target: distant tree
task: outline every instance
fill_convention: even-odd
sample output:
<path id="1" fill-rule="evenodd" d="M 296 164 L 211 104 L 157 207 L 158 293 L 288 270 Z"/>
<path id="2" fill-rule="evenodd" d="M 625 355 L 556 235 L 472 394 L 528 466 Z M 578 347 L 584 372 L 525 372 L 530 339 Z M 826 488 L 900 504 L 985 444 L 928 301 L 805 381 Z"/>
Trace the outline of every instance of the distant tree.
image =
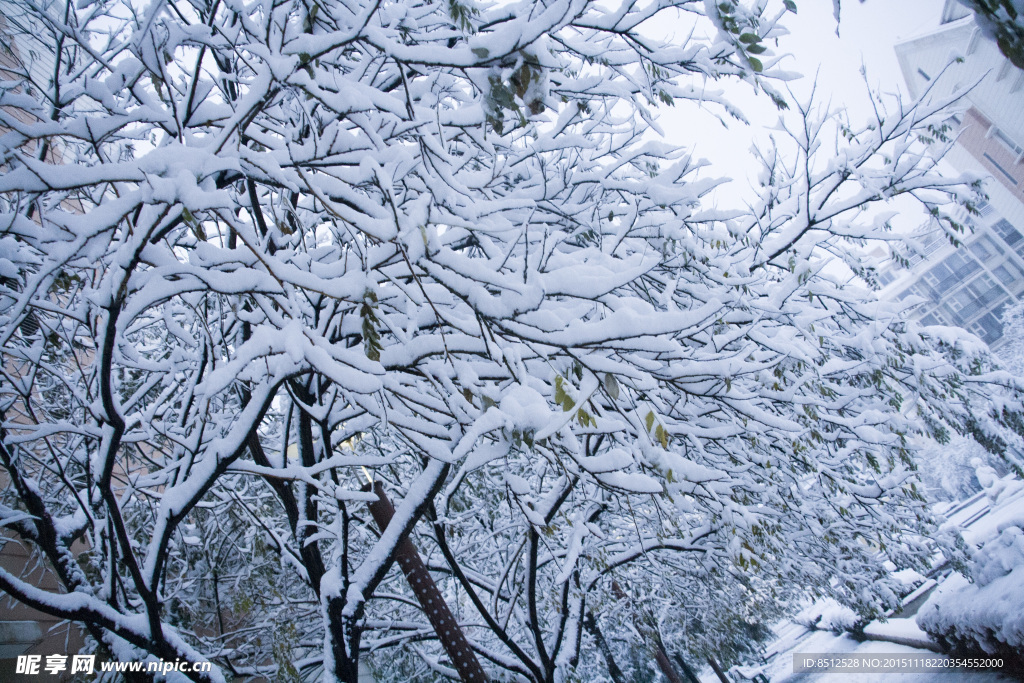
<path id="1" fill-rule="evenodd" d="M 0 296 L 2 524 L 56 574 L 63 591 L 51 592 L 0 568 L 0 589 L 25 604 L 86 626 L 95 648 L 113 658 L 214 661 L 214 673 L 187 673 L 194 681 L 253 675 L 355 682 L 362 652 L 399 677 L 453 677 L 423 610 L 392 566 L 399 541 L 414 540 L 478 655 L 497 676 L 538 682 L 595 677 L 609 665 L 594 649 L 602 625 L 612 656 L 636 623 L 695 652 L 735 641 L 732 629 L 772 610 L 761 591 L 795 585 L 836 595 L 871 616 L 896 600 L 876 553 L 904 566 L 919 563 L 932 552 L 919 538 L 930 529 L 910 450 L 911 435 L 969 432 L 998 449 L 997 426 L 1020 427 L 1018 381 L 994 371 L 970 336 L 918 327 L 858 283 L 858 244 L 893 237 L 861 214 L 871 204 L 904 194 L 918 197 L 950 233 L 959 228 L 942 209 L 950 194 L 969 203 L 973 189 L 936 173 L 917 132 L 943 119 L 942 104 L 898 107 L 828 139 L 820 116 L 800 108 L 784 148 L 760 150 L 763 189 L 756 205 L 709 210 L 701 198 L 717 184 L 686 151 L 651 141 L 652 107 L 696 101 L 738 113 L 705 86 L 712 79 L 745 79 L 782 105 L 772 49 L 788 0 L 772 14 L 763 3 L 557 0 L 527 3 L 174 0 L 159 3 L 18 1 L 4 6 L 11 26 L 30 45 L 0 83 Z M 687 618 L 668 619 L 661 597 L 705 609 L 704 629 L 725 632 L 691 638 Z M 371 476 L 395 503 L 395 518 L 383 529 L 366 513 Z M 681 15 L 694 25 L 682 44 L 653 38 L 648 27 Z M 722 601 L 755 602 L 749 612 Z"/>
<path id="2" fill-rule="evenodd" d="M 1004 343 L 998 354 L 1000 362 L 1011 371 L 1019 375 L 1024 374 L 1024 303 L 1019 303 L 1006 307 L 1002 317 Z"/>

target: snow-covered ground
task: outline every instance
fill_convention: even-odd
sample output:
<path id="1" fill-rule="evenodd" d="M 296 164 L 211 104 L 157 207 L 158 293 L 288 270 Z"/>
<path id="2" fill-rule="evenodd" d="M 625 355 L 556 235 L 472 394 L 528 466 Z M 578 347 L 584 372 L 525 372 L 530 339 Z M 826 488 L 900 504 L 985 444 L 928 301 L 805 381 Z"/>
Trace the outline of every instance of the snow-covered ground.
<path id="1" fill-rule="evenodd" d="M 806 683 L 832 681 L 847 683 L 876 683 L 948 682 L 993 683 L 1018 680 L 1007 671 L 963 669 L 930 673 L 860 673 L 836 672 L 794 673 L 794 654 L 811 653 L 874 655 L 932 655 L 938 648 L 933 639 L 918 625 L 917 610 L 930 611 L 940 599 L 951 605 L 948 595 L 959 594 L 966 603 L 986 596 L 982 593 L 990 584 L 998 586 L 1024 572 L 1024 563 L 1016 562 L 1024 549 L 1019 527 L 1024 526 L 1024 483 L 1012 476 L 997 478 L 979 469 L 979 480 L 986 489 L 965 501 L 937 506 L 937 511 L 959 528 L 965 541 L 975 549 L 974 585 L 957 573 L 940 573 L 924 582 L 904 599 L 904 612 L 883 622 L 872 622 L 863 631 L 868 640 L 858 640 L 849 635 L 806 627 L 815 623 L 840 630 L 855 616 L 833 601 L 821 600 L 798 616 L 774 627 L 778 638 L 765 649 L 765 666 L 737 669 L 748 677 L 760 672 L 771 682 Z M 1016 614 L 1024 615 L 1024 594 L 1024 589 L 1013 595 L 998 595 L 999 605 L 983 606 L 984 616 L 1015 623 L 1024 619 Z M 718 683 L 718 679 L 709 669 L 701 674 L 702 683 Z"/>

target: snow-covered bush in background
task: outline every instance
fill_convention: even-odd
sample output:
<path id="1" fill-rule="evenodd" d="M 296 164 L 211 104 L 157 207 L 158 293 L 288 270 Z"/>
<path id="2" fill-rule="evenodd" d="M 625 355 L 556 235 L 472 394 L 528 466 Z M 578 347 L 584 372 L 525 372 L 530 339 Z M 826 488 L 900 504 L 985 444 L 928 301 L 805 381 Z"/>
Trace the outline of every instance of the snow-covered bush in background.
<path id="1" fill-rule="evenodd" d="M 827 630 L 839 632 L 853 630 L 862 620 L 856 613 L 848 607 L 839 603 L 834 598 L 821 598 L 795 616 L 793 621 L 808 628 L 822 630 Z"/>
<path id="2" fill-rule="evenodd" d="M 986 493 L 993 512 L 1003 518 L 996 528 L 994 536 L 983 543 L 967 566 L 970 580 L 959 574 L 954 574 L 940 585 L 918 612 L 917 624 L 945 646 L 955 651 L 974 652 L 1007 657 L 1024 665 L 1024 534 L 1024 512 L 1014 513 L 1020 506 L 1020 492 L 1024 484 L 1013 475 L 999 477 L 994 469 L 975 458 L 976 477 Z"/>
<path id="3" fill-rule="evenodd" d="M 998 536 L 987 543 L 977 552 L 972 562 L 970 571 L 975 584 L 980 587 L 986 586 L 998 579 L 1014 571 L 1016 567 L 1024 565 L 1024 532 L 1021 528 L 1024 523 L 1024 516 L 1021 521 L 1000 527 L 1000 532 Z M 1024 594 L 1020 597 L 1024 601 Z"/>
<path id="4" fill-rule="evenodd" d="M 978 442 L 959 435 L 952 435 L 948 443 L 942 444 L 926 439 L 915 439 L 917 464 L 919 475 L 931 500 L 961 500 L 969 497 L 980 489 L 971 460 L 983 457 L 987 463 L 990 455 Z"/>
<path id="5" fill-rule="evenodd" d="M 999 361 L 1011 371 L 1019 375 L 1024 374 L 1024 303 L 1017 303 L 1006 308 L 1002 315 L 1003 333 L 1003 345 L 998 352 Z"/>
<path id="6" fill-rule="evenodd" d="M 977 652 L 1005 657 L 1024 663 L 1021 657 L 1024 652 L 1024 535 L 1024 518 L 1010 524 L 1002 525 L 998 536 L 985 544 L 976 554 L 970 566 L 972 583 L 958 573 L 945 581 L 920 610 L 917 617 L 917 624 L 942 644 L 954 651 Z"/>

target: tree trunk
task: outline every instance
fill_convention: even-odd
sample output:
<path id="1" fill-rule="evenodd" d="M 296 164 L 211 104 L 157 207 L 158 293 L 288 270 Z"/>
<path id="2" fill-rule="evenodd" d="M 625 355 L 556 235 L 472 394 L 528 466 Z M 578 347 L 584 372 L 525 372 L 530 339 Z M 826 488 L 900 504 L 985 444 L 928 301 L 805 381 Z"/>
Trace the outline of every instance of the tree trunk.
<path id="1" fill-rule="evenodd" d="M 670 660 L 656 626 L 651 618 L 646 615 L 642 616 L 634 613 L 634 625 L 640 635 L 652 641 L 648 644 L 652 647 L 655 660 L 663 674 L 670 683 L 684 683 Z M 623 600 L 628 598 L 615 579 L 611 583 L 612 592 L 618 600 Z"/>
<path id="2" fill-rule="evenodd" d="M 676 653 L 674 657 L 687 678 L 689 679 L 690 683 L 700 683 L 700 682 L 695 673 L 689 666 L 680 654 Z"/>
<path id="3" fill-rule="evenodd" d="M 584 620 L 584 625 L 588 632 L 594 639 L 599 650 L 602 654 L 605 660 L 609 673 L 610 677 L 614 683 L 626 683 L 625 678 L 623 673 L 615 661 L 613 653 L 602 633 L 592 612 L 588 611 Z"/>
<path id="4" fill-rule="evenodd" d="M 406 536 L 396 547 L 395 556 L 408 582 L 449 658 L 458 672 L 463 683 L 487 683 L 488 678 L 460 627 L 456 621 L 411 540 Z M 394 514 L 394 509 L 387 497 L 379 480 L 372 486 L 379 499 L 369 504 L 370 512 L 382 533 L 387 528 Z"/>
<path id="5" fill-rule="evenodd" d="M 710 665 L 722 683 L 732 683 L 726 675 L 714 657 L 708 654 L 707 660 Z"/>
<path id="6" fill-rule="evenodd" d="M 684 683 L 672 663 L 666 651 L 659 634 L 655 633 L 654 638 L 656 642 L 655 655 L 656 662 L 669 683 Z"/>
<path id="7" fill-rule="evenodd" d="M 331 650 L 334 660 L 334 674 L 341 683 L 358 683 L 359 671 L 359 643 L 361 639 L 361 633 L 355 621 L 343 614 L 345 602 L 343 598 L 330 598 L 328 602 L 327 611 L 329 634 L 331 642 Z"/>

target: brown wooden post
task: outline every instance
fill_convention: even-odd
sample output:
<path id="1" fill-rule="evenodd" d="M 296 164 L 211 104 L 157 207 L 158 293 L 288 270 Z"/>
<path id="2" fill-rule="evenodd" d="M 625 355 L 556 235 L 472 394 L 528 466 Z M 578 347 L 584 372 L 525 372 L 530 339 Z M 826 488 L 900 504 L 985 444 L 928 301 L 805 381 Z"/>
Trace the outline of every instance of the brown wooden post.
<path id="1" fill-rule="evenodd" d="M 487 683 L 488 678 L 460 627 L 457 623 L 411 540 L 406 535 L 396 547 L 395 557 L 444 649 L 464 683 Z M 373 491 L 377 494 L 378 500 L 368 505 L 371 514 L 381 533 L 386 529 L 394 515 L 394 509 L 379 481 L 373 484 Z"/>

